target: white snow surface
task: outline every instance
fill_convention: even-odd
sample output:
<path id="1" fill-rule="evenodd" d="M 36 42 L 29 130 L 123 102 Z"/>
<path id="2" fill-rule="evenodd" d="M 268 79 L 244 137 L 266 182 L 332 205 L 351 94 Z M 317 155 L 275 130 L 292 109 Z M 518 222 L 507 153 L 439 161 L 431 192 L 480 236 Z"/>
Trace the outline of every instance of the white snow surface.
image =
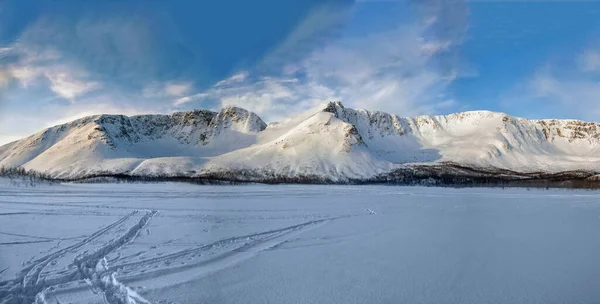
<path id="1" fill-rule="evenodd" d="M 600 124 L 571 120 L 529 120 L 487 111 L 474 111 L 441 116 L 425 116 L 406 118 L 381 112 L 345 108 L 340 102 L 329 102 L 287 120 L 267 125 L 255 114 L 239 108 L 226 108 L 217 113 L 204 110 L 177 113 L 172 115 L 145 115 L 129 117 L 117 115 L 104 115 L 83 118 L 70 123 L 50 128 L 27 138 L 0 147 L 0 166 L 11 167 L 21 166 L 27 169 L 43 172 L 59 178 L 78 178 L 101 174 L 125 174 L 147 176 L 196 176 L 210 173 L 248 171 L 290 177 L 320 177 L 334 180 L 367 179 L 406 165 L 450 162 L 473 167 L 510 169 L 519 172 L 585 170 L 600 170 Z"/>
<path id="2" fill-rule="evenodd" d="M 276 303 L 280 304 L 305 303 L 512 303 L 600 303 L 600 194 L 590 191 L 503 189 L 459 189 L 373 186 L 197 186 L 184 184 L 87 184 L 39 185 L 35 187 L 12 187 L 0 179 L 0 303 L 173 303 Z"/>
<path id="3" fill-rule="evenodd" d="M 265 123 L 255 114 L 239 108 L 229 107 L 217 113 L 205 110 L 186 112 L 179 112 L 172 115 L 142 115 L 129 117 L 121 115 L 103 115 L 86 117 L 66 124 L 50 128 L 26 138 L 0 147 L 0 166 L 9 167 L 21 166 L 27 169 L 46 173 L 58 178 L 74 178 L 106 173 L 111 174 L 129 173 L 142 175 L 187 173 L 212 156 L 219 155 L 254 143 L 256 134 L 265 128 Z"/>

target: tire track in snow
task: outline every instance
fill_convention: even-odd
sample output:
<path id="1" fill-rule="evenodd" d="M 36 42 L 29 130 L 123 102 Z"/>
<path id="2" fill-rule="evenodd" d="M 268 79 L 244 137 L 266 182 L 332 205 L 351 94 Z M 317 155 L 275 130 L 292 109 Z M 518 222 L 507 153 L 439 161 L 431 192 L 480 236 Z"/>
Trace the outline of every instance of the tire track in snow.
<path id="1" fill-rule="evenodd" d="M 75 253 L 84 246 L 96 240 L 105 235 L 114 228 L 124 223 L 139 212 L 137 210 L 132 212 L 113 223 L 95 232 L 90 236 L 77 243 L 42 257 L 32 262 L 32 264 L 21 271 L 17 278 L 11 281 L 0 282 L 0 298 L 4 299 L 1 303 L 5 304 L 20 303 L 31 303 L 35 301 L 41 301 L 45 298 L 44 293 L 51 287 L 84 279 L 90 280 L 94 272 L 89 269 L 96 269 L 99 262 L 103 260 L 104 256 L 130 242 L 134 240 L 138 233 L 158 211 L 147 211 L 143 217 L 123 235 L 111 241 L 90 254 L 82 254 L 71 264 L 69 269 L 59 271 L 56 276 L 48 279 L 40 277 L 41 273 L 48 265 L 69 253 Z M 99 284 L 104 284 L 102 290 L 114 294 L 119 291 L 127 291 L 126 286 L 120 286 L 113 275 L 110 280 L 107 279 L 105 284 L 102 280 L 90 281 Z M 118 302 L 119 298 L 111 297 L 114 301 L 108 303 L 137 303 L 135 302 Z"/>

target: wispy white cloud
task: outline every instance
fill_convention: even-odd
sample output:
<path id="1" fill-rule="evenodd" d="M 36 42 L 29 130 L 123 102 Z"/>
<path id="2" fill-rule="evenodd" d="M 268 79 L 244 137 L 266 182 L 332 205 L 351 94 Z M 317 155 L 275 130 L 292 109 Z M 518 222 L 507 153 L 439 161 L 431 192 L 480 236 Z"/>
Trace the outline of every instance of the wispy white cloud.
<path id="1" fill-rule="evenodd" d="M 248 81 L 241 83 L 238 81 L 231 81 L 231 78 L 218 83 L 208 90 L 200 93 L 176 99 L 173 103 L 174 106 L 179 106 L 186 103 L 196 101 L 217 101 L 218 107 L 233 106 L 240 106 L 264 115 L 263 118 L 268 120 L 279 119 L 290 113 L 305 109 L 320 101 L 328 99 L 324 96 L 323 99 L 310 98 L 300 99 L 307 96 L 306 87 L 291 86 L 299 81 L 292 78 L 288 79 L 268 77 L 263 77 L 258 80 Z"/>
<path id="2" fill-rule="evenodd" d="M 74 78 L 72 73 L 66 72 L 46 72 L 45 75 L 51 83 L 50 89 L 58 95 L 66 99 L 71 100 L 81 95 L 96 89 L 100 87 L 100 84 L 98 82 L 90 81 L 85 81 Z"/>
<path id="3" fill-rule="evenodd" d="M 12 74 L 7 70 L 0 70 L 0 88 L 4 88 L 8 86 L 12 79 Z"/>
<path id="4" fill-rule="evenodd" d="M 521 83 L 516 85 L 512 91 L 508 92 L 501 102 L 503 106 L 512 112 L 523 112 L 519 115 L 534 116 L 541 118 L 575 118 L 592 121 L 600 121 L 600 79 L 596 73 L 592 73 L 596 71 L 594 52 L 588 50 L 573 57 L 570 63 L 558 65 L 554 62 L 547 62 Z"/>
<path id="5" fill-rule="evenodd" d="M 5 55 L 9 54 L 12 49 L 9 47 L 0 47 L 0 57 L 7 56 Z"/>
<path id="6" fill-rule="evenodd" d="M 176 97 L 185 95 L 189 93 L 192 89 L 192 84 L 187 82 L 183 83 L 167 83 L 165 86 L 164 90 L 166 94 L 167 95 Z"/>
<path id="7" fill-rule="evenodd" d="M 0 47 L 0 102 L 2 102 L 4 97 L 4 91 L 13 83 L 14 77 L 13 72 L 10 68 L 5 66 L 1 61 L 8 55 L 9 55 L 12 49 L 8 47 Z"/>
<path id="8" fill-rule="evenodd" d="M 85 67 L 51 46 L 41 46 L 30 40 L 31 37 L 24 37 L 8 47 L 2 49 L 2 54 L 11 59 L 4 64 L 0 76 L 0 87 L 15 84 L 3 92 L 5 103 L 4 111 L 0 111 L 0 143 L 9 141 L 26 136 L 47 127 L 79 118 L 83 116 L 107 113 L 120 114 L 135 114 L 165 112 L 169 109 L 142 94 L 142 92 L 129 92 L 113 87 L 106 87 L 102 79 L 85 69 Z M 164 95 L 172 97 L 176 94 L 183 95 L 189 92 L 191 85 L 183 82 L 167 82 L 160 88 Z M 134 101 L 146 99 L 155 102 L 143 103 L 134 103 Z M 66 99 L 68 103 L 56 102 L 57 99 Z M 40 111 L 30 111 L 34 108 Z"/>
<path id="9" fill-rule="evenodd" d="M 584 119 L 596 121 L 600 121 L 600 81 L 580 76 L 562 77 L 547 69 L 537 72 L 529 82 L 528 88 L 532 99 L 540 99 L 550 103 L 559 108 L 562 115 L 570 115 Z"/>
<path id="10" fill-rule="evenodd" d="M 12 58 L 5 64 L 7 73 L 18 83 L 21 88 L 46 87 L 57 96 L 74 102 L 91 92 L 97 92 L 104 88 L 107 95 L 110 91 L 127 90 L 127 86 L 136 86 L 137 90 L 146 83 L 161 82 L 160 92 L 165 99 L 188 94 L 194 85 L 189 81 L 166 82 L 158 76 L 162 71 L 157 70 L 158 62 L 155 41 L 151 32 L 151 20 L 138 16 L 129 17 L 116 13 L 104 18 L 90 14 L 71 20 L 64 20 L 43 16 L 31 23 L 11 45 L 0 49 L 0 56 L 6 55 Z"/>
<path id="11" fill-rule="evenodd" d="M 172 81 L 168 81 L 164 82 L 155 81 L 148 84 L 143 88 L 141 93 L 144 98 L 149 99 L 155 99 L 168 100 L 174 98 L 179 98 L 188 94 L 192 91 L 193 87 L 193 83 L 189 82 Z"/>
<path id="12" fill-rule="evenodd" d="M 367 36 L 341 39 L 313 52 L 304 60 L 284 66 L 277 76 L 256 75 L 245 72 L 219 82 L 211 88 L 202 92 L 176 99 L 172 104 L 176 106 L 195 101 L 217 101 L 222 106 L 236 105 L 247 108 L 260 114 L 267 120 L 276 120 L 300 111 L 327 100 L 340 100 L 350 107 L 381 110 L 402 115 L 416 115 L 446 110 L 455 105 L 454 101 L 445 96 L 445 89 L 455 79 L 457 74 L 440 69 L 436 61 L 437 56 L 452 49 L 454 42 L 426 38 L 426 33 L 435 21 L 399 26 L 395 29 Z"/>
<path id="13" fill-rule="evenodd" d="M 93 81 L 89 79 L 89 74 L 81 68 L 62 61 L 63 56 L 57 51 L 51 48 L 39 50 L 34 47 L 29 46 L 22 43 L 16 43 L 8 51 L 19 59 L 7 65 L 6 70 L 11 77 L 17 80 L 21 87 L 26 88 L 35 84 L 48 85 L 48 88 L 58 96 L 72 101 L 76 98 L 86 93 L 96 90 L 102 86 L 98 81 Z"/>
<path id="14" fill-rule="evenodd" d="M 230 84 L 240 83 L 247 79 L 248 75 L 248 72 L 244 71 L 232 75 L 231 77 L 230 77 L 220 81 L 215 84 L 216 87 L 225 86 L 232 85 Z"/>
<path id="15" fill-rule="evenodd" d="M 587 72 L 600 72 L 600 50 L 588 49 L 581 54 L 578 61 L 581 70 Z"/>
<path id="16" fill-rule="evenodd" d="M 156 50 L 148 20 L 142 18 L 138 15 L 124 16 L 119 12 L 115 12 L 109 17 L 101 17 L 102 15 L 87 14 L 74 19 L 58 19 L 47 16 L 43 16 L 32 23 L 25 29 L 17 40 L 21 47 L 21 51 L 27 53 L 25 57 L 32 58 L 38 62 L 42 61 L 49 64 L 53 61 L 68 62 L 72 65 L 87 66 L 90 72 L 102 72 L 120 76 L 144 73 L 149 74 L 155 72 L 156 60 L 154 56 Z M 44 56 L 53 56 L 45 59 Z"/>
<path id="17" fill-rule="evenodd" d="M 339 34 L 342 26 L 350 16 L 351 10 L 350 6 L 343 6 L 326 3 L 325 4 L 315 7 L 308 14 L 284 40 L 272 51 L 265 57 L 259 65 L 259 69 L 263 70 L 272 71 L 272 66 L 278 69 L 282 66 L 301 59 L 312 52 L 315 47 L 325 44 L 324 42 Z"/>
<path id="18" fill-rule="evenodd" d="M 209 93 L 199 93 L 197 94 L 196 94 L 179 98 L 178 98 L 173 101 L 173 105 L 175 106 L 179 106 L 192 101 L 201 100 L 210 95 L 207 94 Z"/>
<path id="19" fill-rule="evenodd" d="M 568 117 L 578 117 L 585 120 L 596 121 L 600 121 L 600 51 L 598 48 L 588 47 L 574 57 L 571 65 L 559 66 L 549 63 L 539 69 L 531 78 L 528 84 L 528 95 L 533 100 L 540 100 L 545 101 L 548 105 L 556 108 L 557 112 Z"/>

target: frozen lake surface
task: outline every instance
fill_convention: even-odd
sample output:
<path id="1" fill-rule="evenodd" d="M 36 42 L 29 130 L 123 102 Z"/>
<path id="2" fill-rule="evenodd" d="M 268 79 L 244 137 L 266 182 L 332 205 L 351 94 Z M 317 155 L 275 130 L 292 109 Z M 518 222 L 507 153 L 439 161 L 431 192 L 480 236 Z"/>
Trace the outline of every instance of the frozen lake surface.
<path id="1" fill-rule="evenodd" d="M 455 189 L 375 186 L 201 186 L 182 184 L 101 184 L 42 186 L 31 188 L 6 186 L 0 185 L 0 303 L 227 303 L 358 303 L 600 303 L 600 192 L 583 191 L 507 189 Z"/>

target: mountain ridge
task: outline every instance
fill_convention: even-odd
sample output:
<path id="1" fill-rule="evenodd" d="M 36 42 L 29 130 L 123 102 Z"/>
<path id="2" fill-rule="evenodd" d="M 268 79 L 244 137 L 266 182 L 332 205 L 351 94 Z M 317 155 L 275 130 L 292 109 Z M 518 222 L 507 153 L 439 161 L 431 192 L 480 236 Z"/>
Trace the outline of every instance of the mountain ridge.
<path id="1" fill-rule="evenodd" d="M 341 102 L 327 102 L 305 112 L 279 122 L 267 124 L 255 113 L 236 107 L 228 107 L 216 112 L 206 110 L 129 116 L 104 114 L 85 117 L 46 129 L 23 139 L 0 146 L 0 167 L 18 167 L 47 174 L 53 178 L 72 179 L 116 175 L 147 177 L 172 176 L 231 178 L 237 174 L 253 181 L 274 177 L 293 180 L 307 178 L 336 182 L 370 180 L 412 167 L 428 165 L 452 164 L 475 168 L 509 170 L 524 173 L 543 172 L 552 173 L 582 170 L 593 172 L 600 171 L 600 124 L 575 120 L 558 120 L 554 119 L 530 120 L 492 111 L 470 111 L 446 115 L 405 117 L 378 111 L 346 108 Z"/>

